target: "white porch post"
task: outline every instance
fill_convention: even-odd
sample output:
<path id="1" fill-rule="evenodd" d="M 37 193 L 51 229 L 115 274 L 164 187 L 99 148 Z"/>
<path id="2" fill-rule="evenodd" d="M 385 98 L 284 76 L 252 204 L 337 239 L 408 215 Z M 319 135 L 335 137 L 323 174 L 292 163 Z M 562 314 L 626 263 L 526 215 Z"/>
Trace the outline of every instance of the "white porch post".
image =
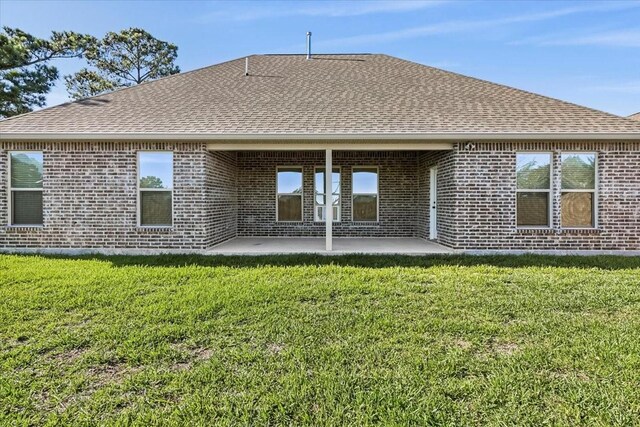
<path id="1" fill-rule="evenodd" d="M 326 231 L 326 251 L 332 251 L 332 238 L 333 216 L 332 193 L 332 149 L 326 149 L 325 170 L 325 209 Z"/>

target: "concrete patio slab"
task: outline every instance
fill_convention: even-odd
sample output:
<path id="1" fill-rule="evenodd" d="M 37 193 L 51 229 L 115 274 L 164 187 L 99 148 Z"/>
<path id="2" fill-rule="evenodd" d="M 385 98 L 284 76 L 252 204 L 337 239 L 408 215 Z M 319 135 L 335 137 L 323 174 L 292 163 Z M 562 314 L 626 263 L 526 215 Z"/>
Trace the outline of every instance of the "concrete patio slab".
<path id="1" fill-rule="evenodd" d="M 321 254 L 325 255 L 362 254 L 402 254 L 411 255 L 444 254 L 455 253 L 452 249 L 447 248 L 436 243 L 417 238 L 333 238 L 333 251 L 325 251 L 325 238 L 295 238 L 261 237 L 251 238 L 239 237 L 222 243 L 207 250 L 207 254 L 216 255 L 259 255 L 282 254 Z"/>

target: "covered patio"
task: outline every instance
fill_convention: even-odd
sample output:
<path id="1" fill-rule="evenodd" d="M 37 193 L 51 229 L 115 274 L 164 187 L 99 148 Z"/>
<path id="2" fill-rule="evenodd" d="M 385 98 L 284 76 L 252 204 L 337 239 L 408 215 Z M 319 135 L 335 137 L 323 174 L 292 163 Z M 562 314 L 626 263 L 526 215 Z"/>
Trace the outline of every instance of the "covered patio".
<path id="1" fill-rule="evenodd" d="M 455 252 L 451 249 L 430 241 L 418 238 L 365 238 L 333 237 L 332 250 L 327 250 L 325 238 L 319 237 L 237 237 L 210 248 L 206 253 L 213 255 L 259 255 L 292 254 L 296 253 L 333 255 L 354 254 L 393 254 L 416 255 L 450 254 Z"/>
<path id="2" fill-rule="evenodd" d="M 215 181 L 214 206 L 223 206 L 214 211 L 216 225 L 228 232 L 230 240 L 212 242 L 210 253 L 265 254 L 294 253 L 395 253 L 416 254 L 449 253 L 449 249 L 437 244 L 436 209 L 436 163 L 454 148 L 451 142 L 395 140 L 350 140 L 330 141 L 324 140 L 301 142 L 293 139 L 275 142 L 265 141 L 223 141 L 206 144 L 213 158 L 211 169 L 222 175 Z M 331 203 L 333 209 L 327 209 L 327 203 Z"/>

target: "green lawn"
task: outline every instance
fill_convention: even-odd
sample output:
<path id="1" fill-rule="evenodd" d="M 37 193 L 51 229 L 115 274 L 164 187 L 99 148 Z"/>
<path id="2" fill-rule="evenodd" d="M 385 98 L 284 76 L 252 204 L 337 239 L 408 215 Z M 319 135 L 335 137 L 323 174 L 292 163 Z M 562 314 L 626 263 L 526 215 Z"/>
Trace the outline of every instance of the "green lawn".
<path id="1" fill-rule="evenodd" d="M 629 257 L 423 257 L 356 256 L 334 257 L 85 257 L 77 258 L 0 255 L 0 425 L 92 425 L 96 424 L 181 425 L 638 425 L 640 418 L 640 259 Z"/>

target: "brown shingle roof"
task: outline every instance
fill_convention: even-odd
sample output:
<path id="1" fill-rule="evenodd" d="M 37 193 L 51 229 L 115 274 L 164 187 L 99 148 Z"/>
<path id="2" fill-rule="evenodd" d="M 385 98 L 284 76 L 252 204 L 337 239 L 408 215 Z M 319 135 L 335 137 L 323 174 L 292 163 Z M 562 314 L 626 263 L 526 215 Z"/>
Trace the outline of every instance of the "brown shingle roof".
<path id="1" fill-rule="evenodd" d="M 629 119 L 637 121 L 640 121 L 640 112 L 633 114 L 627 117 L 629 118 Z"/>
<path id="2" fill-rule="evenodd" d="M 303 55 L 256 55 L 249 57 L 249 76 L 244 76 L 245 57 L 91 98 L 54 107 L 0 121 L 0 133 L 149 133 L 221 135 L 256 134 L 266 135 L 289 134 L 407 134 L 452 133 L 640 133 L 640 124 L 624 118 L 527 92 L 384 55 L 374 54 L 352 55 L 317 55 L 310 61 Z"/>

